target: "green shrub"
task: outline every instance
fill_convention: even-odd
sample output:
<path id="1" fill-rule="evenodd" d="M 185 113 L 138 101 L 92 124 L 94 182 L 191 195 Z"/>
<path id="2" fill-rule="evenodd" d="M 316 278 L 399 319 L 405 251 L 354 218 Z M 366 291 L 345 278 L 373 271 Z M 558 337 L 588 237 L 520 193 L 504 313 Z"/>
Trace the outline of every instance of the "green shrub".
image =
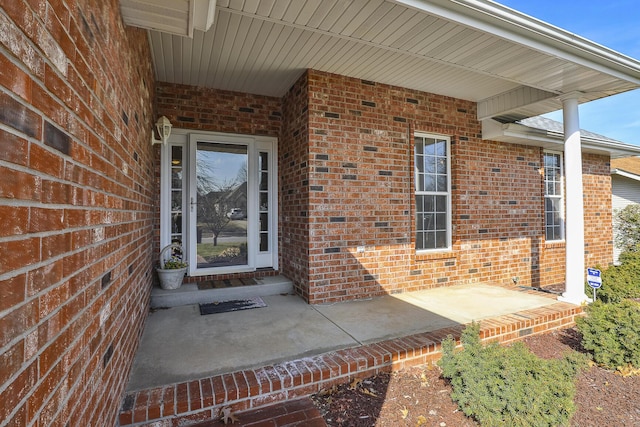
<path id="1" fill-rule="evenodd" d="M 619 303 L 606 304 L 598 301 L 586 307 L 587 316 L 576 320 L 577 326 L 582 335 L 582 344 L 585 349 L 593 353 L 593 357 L 595 362 L 610 369 L 621 369 L 631 365 L 636 368 L 640 368 L 640 303 L 630 300 L 625 300 Z"/>
<path id="2" fill-rule="evenodd" d="M 621 264 L 617 266 L 611 266 L 602 272 L 602 287 L 597 290 L 597 299 L 609 303 L 616 303 L 628 298 L 640 298 L 640 252 L 625 252 L 620 255 L 620 259 Z M 586 286 L 586 292 L 589 297 L 592 293 L 591 287 Z"/>
<path id="3" fill-rule="evenodd" d="M 444 377 L 449 379 L 453 389 L 452 396 L 466 415 L 475 418 L 483 427 L 498 426 L 558 426 L 567 425 L 574 412 L 575 378 L 577 371 L 586 365 L 586 356 L 573 351 L 560 360 L 546 360 L 538 358 L 520 342 L 506 348 L 494 342 L 483 347 L 479 338 L 479 324 L 473 324 L 463 330 L 462 337 L 463 351 L 455 351 L 455 342 L 450 337 L 443 342 L 443 356 L 439 363 L 442 369 Z"/>
<path id="4" fill-rule="evenodd" d="M 623 251 L 640 251 L 640 204 L 631 204 L 616 212 L 614 216 L 614 226 L 616 230 L 615 245 Z"/>

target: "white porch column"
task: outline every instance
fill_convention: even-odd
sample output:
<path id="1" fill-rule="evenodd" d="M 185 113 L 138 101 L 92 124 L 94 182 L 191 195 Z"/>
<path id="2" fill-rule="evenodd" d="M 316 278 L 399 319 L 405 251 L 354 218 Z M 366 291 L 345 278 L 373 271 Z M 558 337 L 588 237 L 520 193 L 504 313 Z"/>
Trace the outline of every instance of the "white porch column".
<path id="1" fill-rule="evenodd" d="M 578 103 L 579 93 L 572 93 L 561 98 L 563 105 L 564 133 L 565 189 L 565 238 L 566 242 L 565 279 L 565 292 L 558 299 L 575 304 L 580 304 L 588 300 L 584 292 L 585 274 L 584 213 L 581 145 Z"/>

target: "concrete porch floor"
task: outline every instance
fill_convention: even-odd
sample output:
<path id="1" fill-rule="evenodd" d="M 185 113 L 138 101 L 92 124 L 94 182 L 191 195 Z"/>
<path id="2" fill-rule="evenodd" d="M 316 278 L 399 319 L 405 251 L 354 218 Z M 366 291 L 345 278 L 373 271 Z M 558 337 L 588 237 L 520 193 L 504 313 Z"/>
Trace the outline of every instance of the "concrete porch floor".
<path id="1" fill-rule="evenodd" d="M 310 306 L 298 297 L 290 294 L 263 296 L 266 307 L 234 312 L 200 316 L 197 304 L 158 310 L 150 313 L 134 363 L 120 417 L 121 425 L 144 425 L 156 420 L 181 418 L 186 423 L 215 418 L 223 406 L 240 411 L 310 394 L 334 384 L 404 366 L 432 362 L 439 357 L 440 342 L 448 333 L 458 337 L 465 324 L 480 320 L 483 338 L 509 342 L 527 335 L 570 325 L 581 312 L 580 307 L 557 301 L 554 295 L 517 287 L 507 288 L 480 284 L 448 287 L 337 304 Z"/>

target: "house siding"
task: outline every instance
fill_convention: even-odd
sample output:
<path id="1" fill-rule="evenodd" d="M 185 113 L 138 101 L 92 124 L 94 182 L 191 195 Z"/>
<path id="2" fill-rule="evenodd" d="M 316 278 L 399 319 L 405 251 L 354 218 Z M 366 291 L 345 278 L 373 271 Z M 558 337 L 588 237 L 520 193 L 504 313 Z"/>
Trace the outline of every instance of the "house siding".
<path id="1" fill-rule="evenodd" d="M 123 27 L 118 1 L 31 2 L 16 0 L 3 3 L 0 18 L 0 42 L 4 51 L 0 58 L 0 172 L 3 178 L 0 188 L 0 251 L 4 254 L 0 267 L 0 424 L 4 425 L 115 426 L 119 405 L 148 309 L 151 280 L 154 163 L 150 142 L 153 78 L 147 37 L 143 31 Z"/>
<path id="2" fill-rule="evenodd" d="M 640 181 L 629 178 L 615 175 L 611 177 L 612 193 L 612 211 L 614 216 L 619 211 L 632 204 L 640 204 Z M 618 262 L 622 250 L 618 248 L 614 246 L 614 262 Z"/>
<path id="3" fill-rule="evenodd" d="M 309 303 L 326 303 L 463 283 L 517 284 L 526 286 L 564 285 L 564 243 L 548 243 L 544 241 L 542 150 L 538 148 L 482 140 L 474 103 L 310 70 L 306 77 L 309 103 L 309 156 L 305 167 L 310 195 L 307 215 L 310 235 L 308 289 Z M 417 130 L 451 137 L 452 193 L 452 251 L 417 254 L 414 248 L 413 135 Z M 584 171 L 587 265 L 611 263 L 611 223 L 607 208 L 610 204 L 607 157 L 584 155 Z"/>

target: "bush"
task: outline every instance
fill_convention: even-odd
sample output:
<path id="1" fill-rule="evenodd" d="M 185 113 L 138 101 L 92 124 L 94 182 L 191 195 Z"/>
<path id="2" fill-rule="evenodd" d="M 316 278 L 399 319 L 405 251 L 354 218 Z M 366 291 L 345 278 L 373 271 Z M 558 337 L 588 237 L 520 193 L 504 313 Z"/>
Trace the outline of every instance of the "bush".
<path id="1" fill-rule="evenodd" d="M 623 251 L 629 251 L 636 252 L 640 251 L 640 204 L 631 204 L 616 212 L 614 216 L 614 225 L 616 232 L 615 245 Z"/>
<path id="2" fill-rule="evenodd" d="M 611 266 L 602 272 L 602 287 L 597 290 L 597 299 L 609 303 L 616 303 L 628 298 L 640 298 L 640 252 L 625 252 L 620 255 L 620 260 L 621 264 L 618 266 Z M 591 295 L 592 291 L 587 285 L 586 290 L 587 295 Z"/>
<path id="3" fill-rule="evenodd" d="M 546 360 L 536 357 L 520 342 L 508 347 L 502 347 L 496 342 L 483 347 L 479 338 L 479 324 L 472 324 L 462 332 L 463 351 L 456 352 L 454 339 L 449 338 L 443 342 L 443 356 L 439 363 L 443 371 L 443 376 L 449 379 L 453 389 L 452 396 L 466 415 L 474 418 L 483 426 L 556 426 L 567 425 L 574 412 L 575 378 L 577 371 L 586 365 L 586 356 L 573 351 L 560 360 Z"/>
<path id="4" fill-rule="evenodd" d="M 625 300 L 619 303 L 606 304 L 598 301 L 586 307 L 587 316 L 576 320 L 577 326 L 582 335 L 582 346 L 587 350 L 593 353 L 593 357 L 595 362 L 610 369 L 623 369 L 630 365 L 636 368 L 640 368 L 640 303 L 630 300 Z"/>

